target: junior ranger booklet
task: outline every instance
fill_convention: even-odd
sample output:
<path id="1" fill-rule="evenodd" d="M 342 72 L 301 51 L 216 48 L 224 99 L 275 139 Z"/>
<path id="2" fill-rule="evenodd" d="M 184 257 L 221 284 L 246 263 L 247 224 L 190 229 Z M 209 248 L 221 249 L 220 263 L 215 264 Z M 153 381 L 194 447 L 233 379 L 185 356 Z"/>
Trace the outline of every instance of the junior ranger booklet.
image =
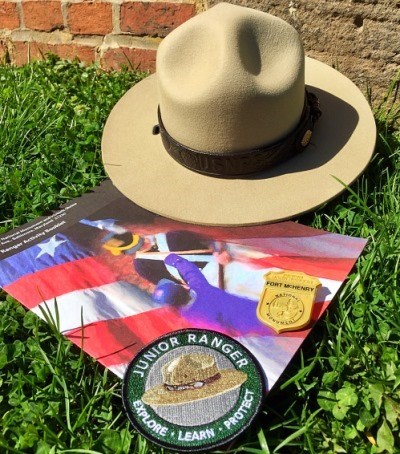
<path id="1" fill-rule="evenodd" d="M 253 353 L 265 371 L 267 391 L 272 388 L 317 321 L 335 296 L 366 244 L 364 239 L 329 233 L 292 222 L 248 227 L 212 227 L 187 224 L 169 220 L 142 209 L 126 198 L 107 180 L 92 192 L 70 202 L 52 214 L 38 219 L 0 236 L 0 286 L 25 307 L 44 319 L 54 322 L 62 334 L 118 376 L 123 377 L 129 363 L 140 350 L 158 337 L 179 329 L 196 328 L 213 330 L 233 337 Z M 282 271 L 301 272 L 318 279 L 321 284 L 317 289 L 310 322 L 300 329 L 278 332 L 260 319 L 257 309 L 264 286 L 266 273 Z M 290 318 L 293 310 L 289 303 L 283 301 L 277 309 L 283 317 Z"/>

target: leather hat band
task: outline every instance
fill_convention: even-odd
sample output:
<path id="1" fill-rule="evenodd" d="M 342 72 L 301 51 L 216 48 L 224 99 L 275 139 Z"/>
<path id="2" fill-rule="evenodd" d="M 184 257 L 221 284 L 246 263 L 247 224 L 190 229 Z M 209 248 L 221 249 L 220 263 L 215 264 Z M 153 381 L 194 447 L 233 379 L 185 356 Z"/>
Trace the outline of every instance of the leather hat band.
<path id="1" fill-rule="evenodd" d="M 233 154 L 213 153 L 196 150 L 189 148 L 172 138 L 166 130 L 163 124 L 159 106 L 158 110 L 158 118 L 159 124 L 153 128 L 153 134 L 160 133 L 164 147 L 174 160 L 190 169 L 203 174 L 224 177 L 230 177 L 251 174 L 265 170 L 282 162 L 294 156 L 304 150 L 310 141 L 315 123 L 322 114 L 317 96 L 306 90 L 304 108 L 299 122 L 295 129 L 287 136 L 274 144 L 238 152 Z"/>

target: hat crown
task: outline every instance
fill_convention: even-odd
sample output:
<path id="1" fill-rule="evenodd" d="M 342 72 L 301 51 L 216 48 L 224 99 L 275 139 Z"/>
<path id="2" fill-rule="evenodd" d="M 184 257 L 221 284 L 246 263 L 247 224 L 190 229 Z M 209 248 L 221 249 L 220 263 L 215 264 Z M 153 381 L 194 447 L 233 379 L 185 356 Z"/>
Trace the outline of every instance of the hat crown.
<path id="1" fill-rule="evenodd" d="M 218 374 L 218 369 L 215 360 L 211 355 L 194 353 L 190 354 L 182 355 L 168 363 L 162 367 L 163 380 L 165 384 L 177 386 L 205 380 Z"/>
<path id="2" fill-rule="evenodd" d="M 161 116 L 166 130 L 176 140 L 191 149 L 212 152 L 234 152 L 274 143 L 289 133 L 298 124 L 304 104 L 304 53 L 300 38 L 296 30 L 284 21 L 266 13 L 225 3 L 221 3 L 207 11 L 189 20 L 164 39 L 159 48 L 157 56 L 157 73 Z"/>

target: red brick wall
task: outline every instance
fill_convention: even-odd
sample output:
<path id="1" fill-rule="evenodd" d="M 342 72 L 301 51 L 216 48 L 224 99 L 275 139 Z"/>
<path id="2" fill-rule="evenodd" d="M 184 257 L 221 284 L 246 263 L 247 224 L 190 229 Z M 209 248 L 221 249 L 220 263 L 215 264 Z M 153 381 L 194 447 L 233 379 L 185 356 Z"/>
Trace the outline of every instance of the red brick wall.
<path id="1" fill-rule="evenodd" d="M 51 52 L 68 59 L 77 58 L 86 63 L 98 62 L 105 69 L 119 69 L 122 65 L 143 70 L 155 71 L 156 50 L 159 42 L 172 30 L 194 15 L 201 9 L 201 2 L 194 0 L 180 0 L 159 2 L 153 1 L 95 0 L 0 0 L 0 58 L 7 58 L 13 63 L 20 65 L 35 59 L 42 59 L 46 53 Z"/>
<path id="2" fill-rule="evenodd" d="M 104 69 L 119 68 L 123 65 L 133 68 L 154 71 L 156 50 L 160 41 L 172 30 L 198 12 L 219 2 L 221 0 L 170 0 L 164 1 L 148 0 L 0 0 L 0 59 L 8 58 L 11 62 L 22 64 L 32 59 L 41 59 L 48 51 L 70 59 L 76 57 L 85 63 L 98 62 Z M 336 67 L 355 82 L 365 93 L 370 87 L 373 97 L 379 101 L 393 79 L 400 71 L 400 0 L 226 0 L 230 2 L 251 7 L 275 14 L 289 21 L 301 34 L 307 54 Z"/>

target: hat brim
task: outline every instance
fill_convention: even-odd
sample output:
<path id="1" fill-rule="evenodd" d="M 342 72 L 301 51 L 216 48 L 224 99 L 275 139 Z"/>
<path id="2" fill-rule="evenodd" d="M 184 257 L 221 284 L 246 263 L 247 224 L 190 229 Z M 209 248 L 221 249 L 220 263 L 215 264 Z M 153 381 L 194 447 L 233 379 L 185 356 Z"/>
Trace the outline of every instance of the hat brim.
<path id="1" fill-rule="evenodd" d="M 243 384 L 246 380 L 248 375 L 243 372 L 229 369 L 219 371 L 221 377 L 217 380 L 204 386 L 201 388 L 178 391 L 169 391 L 162 385 L 156 386 L 147 390 L 142 397 L 142 401 L 146 404 L 151 405 L 178 405 L 201 400 L 219 395 L 237 388 Z"/>
<path id="2" fill-rule="evenodd" d="M 264 172 L 252 176 L 230 179 L 207 176 L 190 170 L 176 162 L 164 149 L 160 135 L 152 135 L 153 126 L 158 123 L 157 116 L 158 99 L 156 74 L 144 79 L 127 92 L 114 107 L 105 125 L 102 142 L 103 163 L 108 174 L 115 186 L 127 197 L 142 207 L 155 213 L 175 220 L 198 224 L 213 225 L 253 225 L 289 219 L 314 209 L 338 195 L 346 188 L 341 184 L 350 185 L 363 171 L 373 155 L 376 138 L 376 126 L 369 104 L 359 89 L 346 77 L 331 67 L 311 58 L 306 58 L 305 82 L 309 90 L 318 96 L 323 114 L 317 123 L 309 145 L 302 153 Z"/>

